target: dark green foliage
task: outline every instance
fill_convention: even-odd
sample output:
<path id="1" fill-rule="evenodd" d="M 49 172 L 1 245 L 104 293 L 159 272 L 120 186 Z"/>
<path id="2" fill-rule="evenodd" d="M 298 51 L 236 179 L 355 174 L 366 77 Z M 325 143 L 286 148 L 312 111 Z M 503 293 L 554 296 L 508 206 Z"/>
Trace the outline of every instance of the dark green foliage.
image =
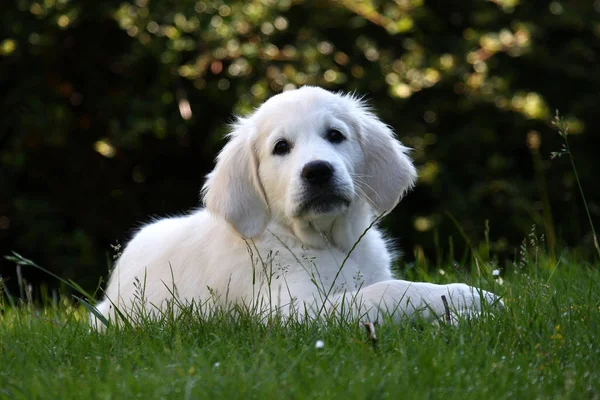
<path id="1" fill-rule="evenodd" d="M 466 242 L 448 214 L 453 216 L 473 243 L 481 243 L 489 219 L 490 241 L 486 253 L 511 258 L 534 223 L 546 236 L 553 253 L 554 226 L 561 245 L 577 245 L 591 252 L 591 238 L 570 165 L 563 158 L 550 163 L 549 152 L 559 150 L 562 141 L 550 124 L 556 108 L 565 116 L 573 135 L 570 141 L 593 219 L 598 220 L 600 191 L 595 179 L 599 144 L 597 111 L 600 89 L 600 2 L 488 1 L 293 1 L 193 1 L 139 0 L 135 2 L 64 0 L 17 0 L 1 5 L 0 24 L 0 254 L 16 249 L 58 274 L 92 288 L 107 271 L 106 255 L 113 243 L 126 241 L 134 228 L 152 216 L 182 212 L 198 205 L 198 192 L 234 113 L 245 113 L 287 85 L 317 84 L 335 90 L 354 90 L 366 96 L 384 121 L 393 126 L 405 143 L 415 148 L 414 156 L 421 173 L 420 184 L 383 223 L 411 259 L 422 252 L 430 259 L 441 255 L 461 260 Z M 14 275 L 14 266 L 3 260 L 0 272 L 4 277 Z"/>

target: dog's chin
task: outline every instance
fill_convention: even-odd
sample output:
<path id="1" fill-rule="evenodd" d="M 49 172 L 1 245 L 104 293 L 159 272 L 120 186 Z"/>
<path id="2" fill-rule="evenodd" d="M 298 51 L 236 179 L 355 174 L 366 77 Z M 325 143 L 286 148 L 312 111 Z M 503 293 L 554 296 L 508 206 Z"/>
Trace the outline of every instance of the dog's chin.
<path id="1" fill-rule="evenodd" d="M 307 198 L 302 201 L 294 213 L 295 218 L 313 218 L 323 216 L 333 216 L 341 214 L 347 211 L 351 204 L 351 200 L 343 196 L 332 194 L 319 194 Z"/>

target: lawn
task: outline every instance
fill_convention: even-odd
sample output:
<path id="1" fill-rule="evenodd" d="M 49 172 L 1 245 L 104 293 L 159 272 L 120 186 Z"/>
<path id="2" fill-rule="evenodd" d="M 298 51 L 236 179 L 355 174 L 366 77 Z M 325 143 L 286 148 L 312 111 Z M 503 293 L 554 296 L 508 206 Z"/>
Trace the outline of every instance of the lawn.
<path id="1" fill-rule="evenodd" d="M 245 313 L 222 313 L 209 320 L 199 320 L 188 313 L 179 319 L 118 330 L 113 327 L 103 334 L 90 331 L 86 323 L 86 309 L 81 305 L 75 306 L 66 298 L 48 302 L 45 308 L 23 304 L 10 305 L 5 297 L 0 318 L 0 398 L 33 399 L 228 398 L 305 398 L 502 399 L 597 399 L 600 394 L 600 289 L 600 266 L 562 260 L 557 263 L 546 261 L 529 261 L 503 271 L 500 279 L 494 280 L 490 271 L 460 275 L 451 267 L 426 277 L 414 271 L 411 277 L 441 282 L 463 280 L 504 295 L 506 310 L 496 315 L 484 315 L 478 320 L 464 320 L 457 326 L 429 324 L 405 325 L 380 324 L 376 327 L 377 341 L 370 340 L 364 327 L 356 321 L 343 321 L 263 324 Z"/>

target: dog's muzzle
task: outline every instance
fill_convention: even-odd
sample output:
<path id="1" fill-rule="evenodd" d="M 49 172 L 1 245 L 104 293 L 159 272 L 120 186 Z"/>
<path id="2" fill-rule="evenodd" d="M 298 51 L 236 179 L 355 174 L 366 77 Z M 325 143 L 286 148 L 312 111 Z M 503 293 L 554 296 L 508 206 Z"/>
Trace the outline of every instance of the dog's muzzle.
<path id="1" fill-rule="evenodd" d="M 339 189 L 335 183 L 335 169 L 329 162 L 317 160 L 308 163 L 302 168 L 301 176 L 305 189 L 297 213 L 299 215 L 303 215 L 307 213 L 320 214 L 326 214 L 341 209 L 346 208 L 350 205 L 351 201 L 345 193 Z"/>

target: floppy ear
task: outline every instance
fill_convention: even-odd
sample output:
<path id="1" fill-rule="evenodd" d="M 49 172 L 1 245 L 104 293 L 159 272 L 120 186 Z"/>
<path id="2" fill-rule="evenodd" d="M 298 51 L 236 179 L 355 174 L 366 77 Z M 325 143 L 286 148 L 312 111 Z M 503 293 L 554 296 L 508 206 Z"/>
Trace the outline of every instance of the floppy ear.
<path id="1" fill-rule="evenodd" d="M 232 133 L 228 135 L 229 141 L 224 147 L 218 156 L 215 168 L 208 176 L 202 190 L 204 204 L 209 211 L 226 219 L 240 235 L 246 238 L 252 238 L 261 234 L 265 229 L 270 219 L 270 215 L 263 189 L 258 176 L 258 163 L 254 146 L 252 140 L 252 126 L 244 120 L 239 120 L 235 125 Z"/>
<path id="2" fill-rule="evenodd" d="M 417 177 L 417 172 L 410 158 L 407 153 L 411 150 L 403 145 L 396 139 L 392 130 L 372 113 L 361 106 L 359 114 L 361 137 L 361 143 L 365 156 L 364 183 L 358 184 L 367 196 L 369 202 L 378 214 L 382 213 L 386 214 L 392 211 L 409 189 L 413 187 Z"/>

